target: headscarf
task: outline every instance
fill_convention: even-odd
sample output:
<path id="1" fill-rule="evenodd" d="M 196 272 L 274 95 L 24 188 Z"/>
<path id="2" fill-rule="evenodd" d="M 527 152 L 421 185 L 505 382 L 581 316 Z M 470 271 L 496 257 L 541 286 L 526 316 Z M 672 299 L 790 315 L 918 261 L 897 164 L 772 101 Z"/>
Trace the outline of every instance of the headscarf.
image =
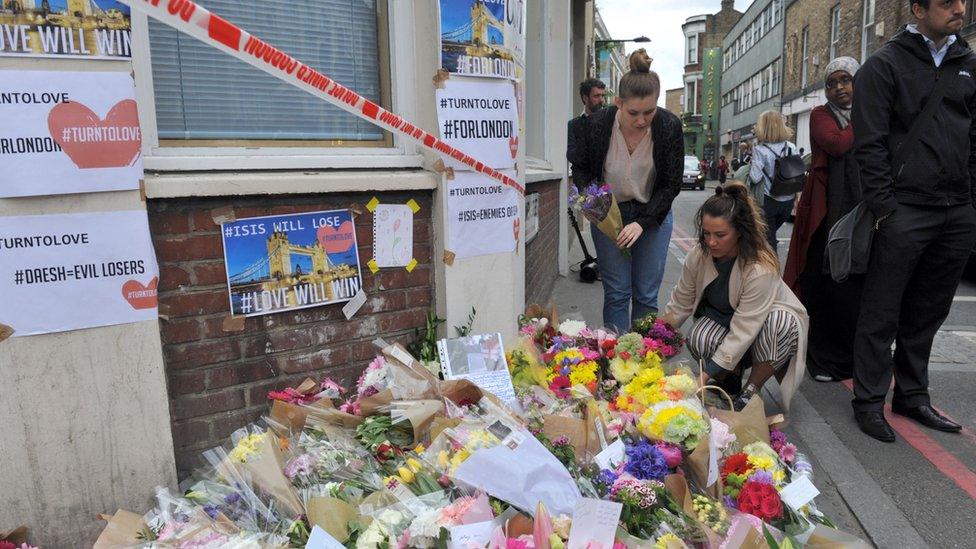
<path id="1" fill-rule="evenodd" d="M 853 78 L 860 67 L 859 61 L 847 56 L 842 56 L 834 59 L 827 64 L 824 75 L 824 82 L 834 73 L 840 71 L 846 72 Z M 852 107 L 842 107 L 828 101 L 827 106 L 833 111 L 837 118 L 841 128 L 844 129 L 850 124 Z"/>

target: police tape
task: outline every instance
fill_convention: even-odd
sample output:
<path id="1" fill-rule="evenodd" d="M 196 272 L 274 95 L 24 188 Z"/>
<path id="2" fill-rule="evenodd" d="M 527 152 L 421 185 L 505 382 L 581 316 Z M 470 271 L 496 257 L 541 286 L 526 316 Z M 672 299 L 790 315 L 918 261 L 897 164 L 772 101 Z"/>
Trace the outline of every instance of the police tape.
<path id="1" fill-rule="evenodd" d="M 455 148 L 440 139 L 329 78 L 325 75 L 190 0 L 118 0 L 152 17 L 157 20 L 198 39 L 285 82 L 316 96 L 352 114 L 397 134 L 402 135 L 435 152 L 449 157 L 524 194 L 524 187 L 514 179 Z"/>

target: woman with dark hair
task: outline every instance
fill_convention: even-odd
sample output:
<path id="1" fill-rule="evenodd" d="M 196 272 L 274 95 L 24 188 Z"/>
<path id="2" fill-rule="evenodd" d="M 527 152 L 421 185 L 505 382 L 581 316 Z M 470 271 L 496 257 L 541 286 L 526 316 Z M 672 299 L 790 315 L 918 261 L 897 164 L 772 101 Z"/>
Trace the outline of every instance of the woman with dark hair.
<path id="1" fill-rule="evenodd" d="M 656 106 L 661 90 L 659 75 L 650 70 L 651 58 L 641 48 L 629 56 L 630 70 L 620 79 L 614 105 L 592 114 L 573 169 L 573 181 L 581 190 L 594 181 L 609 184 L 621 210 L 624 226 L 615 242 L 593 226 L 592 233 L 604 290 L 603 323 L 622 332 L 628 330 L 632 321 L 658 310 L 658 294 L 663 278 L 673 224 L 671 206 L 680 189 L 683 172 L 683 138 L 681 121 L 673 114 Z M 629 257 L 621 249 L 629 249 Z"/>
<path id="2" fill-rule="evenodd" d="M 715 194 L 702 205 L 697 214 L 698 245 L 687 256 L 681 274 L 662 318 L 676 327 L 690 317 L 695 319 L 686 343 L 694 359 L 705 362 L 703 381 L 721 383 L 729 376 L 740 375 L 746 364 L 752 364 L 748 382 L 735 398 L 734 407 L 741 410 L 771 376 L 776 375 L 780 383 L 784 406 L 788 408 L 791 398 L 802 379 L 805 366 L 807 315 L 804 307 L 780 278 L 778 260 L 766 237 L 766 227 L 762 213 L 745 187 L 736 181 L 715 189 Z"/>
<path id="3" fill-rule="evenodd" d="M 841 283 L 834 282 L 825 265 L 824 258 L 828 233 L 835 222 L 853 209 L 861 198 L 859 167 L 853 156 L 854 129 L 850 122 L 853 103 L 854 76 L 859 68 L 859 63 L 851 57 L 840 57 L 828 63 L 824 75 L 827 104 L 816 107 L 811 112 L 810 133 L 812 148 L 811 168 L 797 207 L 791 243 L 783 278 L 808 308 L 810 315 L 810 345 L 807 356 L 810 374 L 816 381 L 827 382 L 848 379 L 853 376 L 853 350 L 863 277 L 856 275 Z"/>

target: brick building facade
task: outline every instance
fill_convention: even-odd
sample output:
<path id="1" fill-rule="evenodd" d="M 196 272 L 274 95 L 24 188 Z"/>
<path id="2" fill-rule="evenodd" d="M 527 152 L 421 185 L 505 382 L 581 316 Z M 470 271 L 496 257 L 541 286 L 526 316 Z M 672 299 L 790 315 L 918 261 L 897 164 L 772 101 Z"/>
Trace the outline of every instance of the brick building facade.
<path id="1" fill-rule="evenodd" d="M 685 153 L 714 160 L 718 125 L 703 120 L 703 107 L 704 51 L 710 48 L 721 48 L 724 37 L 738 21 L 742 14 L 734 9 L 734 0 L 721 0 L 720 11 L 714 14 L 706 14 L 689 17 L 682 26 L 685 39 L 684 55 L 685 59 L 684 76 L 684 101 L 682 106 L 685 137 Z"/>

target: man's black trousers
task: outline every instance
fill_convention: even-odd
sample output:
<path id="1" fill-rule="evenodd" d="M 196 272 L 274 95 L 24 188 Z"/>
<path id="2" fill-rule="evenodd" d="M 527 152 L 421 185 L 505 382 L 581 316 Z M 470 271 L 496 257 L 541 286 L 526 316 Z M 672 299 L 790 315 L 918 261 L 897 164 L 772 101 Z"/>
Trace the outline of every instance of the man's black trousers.
<path id="1" fill-rule="evenodd" d="M 970 204 L 950 206 L 923 206 L 900 204 L 895 212 L 881 222 L 874 235 L 868 272 L 865 279 L 854 345 L 854 411 L 881 411 L 893 375 L 895 380 L 893 402 L 904 408 L 930 404 L 928 392 L 928 362 L 935 335 L 948 314 L 960 279 L 976 240 L 976 209 Z M 897 345 L 892 356 L 891 347 L 893 342 Z"/>

